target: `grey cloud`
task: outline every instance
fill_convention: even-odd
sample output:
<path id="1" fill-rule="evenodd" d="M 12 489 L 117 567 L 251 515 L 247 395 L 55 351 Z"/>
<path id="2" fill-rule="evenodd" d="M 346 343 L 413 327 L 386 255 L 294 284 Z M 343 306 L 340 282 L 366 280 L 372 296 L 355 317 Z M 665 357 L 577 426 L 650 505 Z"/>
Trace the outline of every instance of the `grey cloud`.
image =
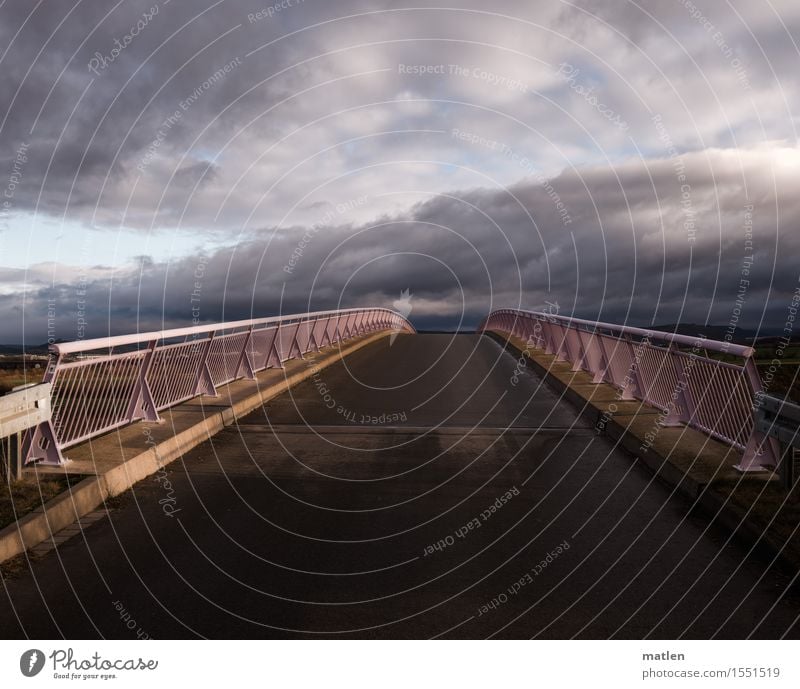
<path id="1" fill-rule="evenodd" d="M 551 189 L 531 180 L 499 192 L 482 188 L 434 198 L 376 223 L 308 228 L 266 229 L 250 234 L 237 245 L 163 264 L 148 262 L 115 277 L 95 280 L 90 288 L 94 331 L 124 331 L 134 318 L 140 328 L 176 325 L 188 321 L 199 264 L 202 317 L 208 321 L 374 303 L 388 305 L 407 287 L 420 305 L 413 315 L 422 326 L 447 327 L 462 320 L 473 327 L 491 305 L 541 306 L 545 301 L 557 301 L 564 311 L 586 317 L 644 325 L 678 321 L 729 323 L 744 279 L 746 302 L 740 324 L 756 328 L 766 316 L 767 329 L 780 322 L 799 277 L 794 257 L 800 252 L 800 235 L 777 228 L 800 225 L 800 203 L 793 192 L 800 156 L 788 151 L 792 165 L 775 170 L 775 179 L 763 176 L 765 151 L 740 152 L 709 151 L 684 157 L 692 205 L 686 207 L 673 160 L 631 161 L 616 168 L 590 168 L 567 172 L 552 181 Z M 41 331 L 44 315 L 41 308 L 51 290 L 40 287 L 26 317 L 33 341 Z M 58 285 L 59 311 L 67 325 L 72 310 L 69 284 Z M 0 299 L 4 323 L 14 318 L 10 298 Z M 565 225 L 553 194 L 569 209 L 571 222 Z M 310 237 L 298 254 L 298 239 Z M 686 229 L 687 218 L 695 224 L 692 232 Z"/>
<path id="2" fill-rule="evenodd" d="M 180 231 L 176 260 L 169 264 L 146 260 L 122 269 L 89 269 L 91 326 L 96 334 L 186 323 L 199 260 L 190 247 L 214 241 L 202 279 L 204 320 L 392 300 L 406 287 L 416 295 L 415 318 L 431 327 L 476 322 L 491 304 L 539 306 L 548 298 L 583 316 L 640 322 L 728 321 L 742 275 L 744 206 L 754 203 L 755 256 L 745 313 L 748 325 L 777 324 L 798 277 L 789 257 L 797 254 L 797 109 L 797 3 L 734 2 L 743 19 L 716 3 L 697 3 L 745 64 L 750 89 L 745 93 L 729 58 L 680 3 L 577 3 L 576 8 L 545 2 L 458 3 L 458 8 L 401 10 L 392 1 L 315 2 L 311 0 L 253 22 L 247 17 L 265 6 L 258 0 L 158 4 L 159 12 L 113 60 L 91 72 L 90 59 L 107 56 L 157 0 L 123 3 L 101 21 L 111 6 L 98 0 L 49 4 L 26 19 L 32 5 L 13 0 L 0 7 L 0 46 L 10 48 L 2 60 L 0 163 L 7 170 L 21 141 L 31 145 L 13 208 L 104 228 L 124 226 L 145 232 Z M 60 331 L 73 332 L 76 266 L 0 272 L 0 340 L 19 339 L 25 309 L 26 339 L 42 339 L 46 299 L 57 299 Z M 697 237 L 689 243 L 674 162 L 652 119 L 657 115 L 686 165 Z M 555 72 L 561 60 L 580 67 L 580 82 L 631 125 L 623 133 Z M 459 64 L 467 73 L 422 75 L 400 73 L 398 64 Z M 283 270 L 309 227 L 325 219 L 291 274 Z M 457 128 L 511 149 L 520 162 L 490 146 L 467 143 L 451 135 Z M 497 86 L 474 70 L 520 81 L 524 90 Z M 341 213 L 336 206 L 363 196 L 368 202 Z"/>

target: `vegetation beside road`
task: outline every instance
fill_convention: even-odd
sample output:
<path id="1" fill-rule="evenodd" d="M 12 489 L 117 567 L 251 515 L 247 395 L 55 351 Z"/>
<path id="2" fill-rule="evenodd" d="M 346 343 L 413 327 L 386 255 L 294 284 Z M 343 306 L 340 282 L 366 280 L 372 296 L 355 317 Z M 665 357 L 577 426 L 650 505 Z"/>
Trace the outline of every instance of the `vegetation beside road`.
<path id="1" fill-rule="evenodd" d="M 15 368 L 13 369 L 0 369 L 0 395 L 10 392 L 14 387 L 30 383 L 38 383 L 42 381 L 43 369 L 21 369 Z"/>
<path id="2" fill-rule="evenodd" d="M 0 487 L 0 528 L 3 528 L 31 512 L 59 494 L 68 487 L 70 480 L 65 477 L 57 476 L 37 480 L 33 477 L 11 482 L 4 481 Z M 72 480 L 78 480 L 83 477 L 76 477 Z"/>
<path id="3" fill-rule="evenodd" d="M 766 390 L 769 394 L 779 397 L 786 397 L 796 403 L 800 403 L 800 346 L 793 344 L 780 350 L 776 342 L 757 344 L 756 349 L 755 360 Z"/>

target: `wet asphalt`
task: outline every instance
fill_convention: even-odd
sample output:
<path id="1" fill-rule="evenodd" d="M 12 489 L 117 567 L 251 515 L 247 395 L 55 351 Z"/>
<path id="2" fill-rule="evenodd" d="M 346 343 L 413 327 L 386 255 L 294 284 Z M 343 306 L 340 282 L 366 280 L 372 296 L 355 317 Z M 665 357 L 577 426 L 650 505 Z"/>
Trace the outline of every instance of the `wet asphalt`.
<path id="1" fill-rule="evenodd" d="M 719 528 L 585 422 L 531 371 L 518 371 L 515 359 L 490 338 L 476 335 L 419 334 L 387 338 L 362 349 L 285 393 L 115 500 L 110 515 L 3 581 L 0 608 L 3 638 L 174 638 L 197 637 L 222 638 L 771 638 L 800 636 L 800 601 L 788 578 Z"/>

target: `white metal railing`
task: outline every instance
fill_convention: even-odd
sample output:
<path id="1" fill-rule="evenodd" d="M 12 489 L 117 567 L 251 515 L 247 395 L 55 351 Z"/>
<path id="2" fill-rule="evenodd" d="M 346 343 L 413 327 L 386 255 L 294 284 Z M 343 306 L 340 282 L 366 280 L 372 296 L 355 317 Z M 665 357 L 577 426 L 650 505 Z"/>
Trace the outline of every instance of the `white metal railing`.
<path id="1" fill-rule="evenodd" d="M 282 362 L 332 344 L 371 332 L 389 329 L 415 332 L 413 326 L 400 314 L 385 308 L 359 308 L 238 321 L 56 344 L 50 346 L 51 356 L 43 381 L 52 385 L 52 420 L 42 425 L 47 429 L 38 433 L 51 434 L 55 441 L 49 444 L 30 438 L 26 445 L 25 462 L 63 463 L 61 450 L 138 420 L 158 421 L 160 411 L 202 394 L 215 396 L 217 387 L 241 378 L 254 379 L 257 372 L 270 367 L 282 367 Z"/>
<path id="2" fill-rule="evenodd" d="M 687 424 L 743 451 L 743 458 L 736 468 L 744 472 L 776 466 L 778 457 L 774 441 L 763 434 L 753 423 L 754 396 L 762 390 L 762 383 L 753 358 L 754 350 L 750 347 L 706 339 L 532 311 L 501 309 L 492 312 L 481 324 L 480 331 L 496 330 L 519 337 L 530 347 L 543 349 L 560 360 L 571 362 L 573 371 L 583 370 L 591 374 L 593 383 L 608 383 L 620 390 L 620 400 L 638 399 L 663 411 L 662 426 Z"/>

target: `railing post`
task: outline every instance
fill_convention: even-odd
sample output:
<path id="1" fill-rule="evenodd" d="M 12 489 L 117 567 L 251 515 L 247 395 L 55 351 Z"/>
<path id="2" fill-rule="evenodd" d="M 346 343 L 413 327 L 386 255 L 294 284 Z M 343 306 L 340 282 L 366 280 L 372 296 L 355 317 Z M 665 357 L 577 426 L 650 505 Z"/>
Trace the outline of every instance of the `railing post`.
<path id="1" fill-rule="evenodd" d="M 763 471 L 767 469 L 777 467 L 780 455 L 780 448 L 776 439 L 766 436 L 758 427 L 755 417 L 758 403 L 760 405 L 759 393 L 763 392 L 763 385 L 752 355 L 745 360 L 744 372 L 748 380 L 753 397 L 753 423 L 751 432 L 740 463 L 733 468 L 743 473 L 758 471 Z"/>
<path id="2" fill-rule="evenodd" d="M 332 320 L 332 317 L 327 317 L 324 322 L 322 329 L 322 334 L 319 343 L 321 347 L 331 346 L 332 342 L 329 332 L 328 333 L 329 326 Z"/>
<path id="3" fill-rule="evenodd" d="M 630 335 L 625 335 L 624 339 L 620 340 L 627 348 L 630 358 L 630 363 L 628 368 L 628 372 L 623 380 L 622 391 L 620 397 L 623 400 L 632 400 L 636 399 L 636 391 L 643 395 L 644 391 L 641 385 L 641 381 L 638 372 L 638 362 L 636 356 L 636 352 L 632 341 Z"/>
<path id="4" fill-rule="evenodd" d="M 600 357 L 600 365 L 592 380 L 593 384 L 599 384 L 607 382 L 609 370 L 611 369 L 611 359 L 608 354 L 606 347 L 605 337 L 596 330 L 593 332 L 593 336 L 597 340 Z M 611 374 L 613 379 L 613 371 L 612 369 Z"/>
<path id="5" fill-rule="evenodd" d="M 198 369 L 194 394 L 196 396 L 202 394 L 213 397 L 218 397 L 219 395 L 216 390 L 208 362 L 215 335 L 215 331 L 211 331 L 203 349 L 200 363 Z"/>
<path id="6" fill-rule="evenodd" d="M 317 339 L 316 333 L 317 325 L 320 321 L 318 317 L 310 322 L 309 330 L 309 334 L 308 351 L 320 352 L 320 345 Z"/>
<path id="7" fill-rule="evenodd" d="M 292 334 L 291 342 L 289 350 L 288 359 L 297 358 L 304 359 L 302 348 L 298 340 L 298 336 L 302 320 L 299 320 L 296 325 L 293 333 Z M 296 357 L 292 355 L 296 352 Z"/>
<path id="8" fill-rule="evenodd" d="M 542 321 L 537 317 L 531 317 L 532 325 L 532 333 L 535 338 L 535 346 L 539 349 L 545 350 L 547 345 L 543 332 Z"/>
<path id="9" fill-rule="evenodd" d="M 577 329 L 578 339 L 580 340 L 583 351 L 583 355 L 580 362 L 580 368 L 585 370 L 592 375 L 592 381 L 593 383 L 602 365 L 602 357 L 599 352 L 598 347 L 594 333 Z"/>
<path id="10" fill-rule="evenodd" d="M 576 372 L 582 370 L 582 362 L 585 355 L 585 350 L 582 345 L 579 332 L 575 326 L 569 325 L 566 333 L 568 354 L 572 362 L 571 371 Z"/>
<path id="11" fill-rule="evenodd" d="M 283 368 L 279 353 L 276 344 L 278 340 L 280 327 L 279 325 L 273 328 L 265 328 L 265 331 L 272 332 L 271 338 L 268 339 L 266 343 L 266 353 L 264 358 L 264 362 L 260 370 L 270 368 Z"/>
<path id="12" fill-rule="evenodd" d="M 15 472 L 21 472 L 20 462 L 24 465 L 34 462 L 53 466 L 59 466 L 65 464 L 67 460 L 63 457 L 52 421 L 52 383 L 48 381 L 41 384 L 25 386 L 21 390 L 13 391 L 3 400 L 3 404 L 13 403 L 13 416 L 0 426 L 4 426 L 3 437 L 8 430 L 17 436 L 16 441 L 9 441 L 16 455 L 11 461 L 16 463 Z"/>
<path id="13" fill-rule="evenodd" d="M 518 338 L 520 337 L 521 317 L 515 313 L 511 318 L 511 334 Z"/>
<path id="14" fill-rule="evenodd" d="M 520 337 L 525 343 L 527 348 L 530 335 L 530 329 L 531 323 L 529 318 L 522 316 L 520 322 Z"/>
<path id="15" fill-rule="evenodd" d="M 63 358 L 61 354 L 55 354 L 51 352 L 49 355 L 47 367 L 42 382 L 54 384 L 59 365 Z"/>
<path id="16" fill-rule="evenodd" d="M 342 316 L 337 313 L 336 320 L 334 326 L 334 334 L 332 340 L 333 345 L 339 342 L 344 339 L 341 331 L 340 324 L 342 320 Z"/>
<path id="17" fill-rule="evenodd" d="M 569 353 L 566 344 L 566 327 L 559 324 L 553 324 L 554 331 L 557 332 L 555 344 L 555 349 L 556 361 L 569 361 Z"/>
<path id="18" fill-rule="evenodd" d="M 545 353 L 549 355 L 555 355 L 556 351 L 554 343 L 554 326 L 549 320 L 543 319 L 539 321 L 542 325 L 542 331 L 545 344 Z"/>
<path id="19" fill-rule="evenodd" d="M 252 340 L 253 326 L 251 325 L 244 340 L 243 347 L 239 357 L 235 374 L 235 380 L 243 377 L 254 381 L 256 377 L 254 367 L 248 351 L 248 348 Z"/>
<path id="20" fill-rule="evenodd" d="M 62 455 L 51 421 L 47 421 L 24 433 L 21 453 L 25 465 L 33 462 L 53 466 L 60 466 L 68 462 Z"/>
<path id="21" fill-rule="evenodd" d="M 364 313 L 360 312 L 356 314 L 354 323 L 355 329 L 355 335 L 360 336 L 363 332 L 362 328 L 363 322 L 363 314 Z"/>
<path id="22" fill-rule="evenodd" d="M 159 423 L 163 421 L 157 411 L 155 402 L 147 379 L 157 344 L 157 339 L 148 343 L 147 350 L 140 364 L 137 382 L 134 387 L 126 414 L 129 422 L 142 419 L 150 422 Z"/>

